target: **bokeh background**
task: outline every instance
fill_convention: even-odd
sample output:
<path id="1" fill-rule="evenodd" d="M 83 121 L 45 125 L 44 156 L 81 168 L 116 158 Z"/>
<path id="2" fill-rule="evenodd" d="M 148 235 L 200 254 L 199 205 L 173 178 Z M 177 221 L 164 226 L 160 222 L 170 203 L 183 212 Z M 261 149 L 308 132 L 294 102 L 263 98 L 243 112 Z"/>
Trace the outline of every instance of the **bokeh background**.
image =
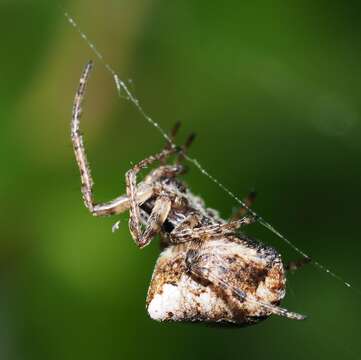
<path id="1" fill-rule="evenodd" d="M 179 119 L 183 122 L 180 142 L 193 130 L 199 135 L 191 152 L 212 174 L 242 198 L 253 187 L 260 193 L 254 208 L 301 249 L 355 285 L 353 290 L 311 265 L 288 277 L 288 291 L 284 306 L 309 316 L 306 322 L 297 322 L 275 317 L 253 327 L 225 329 L 189 324 L 160 324 L 149 319 L 144 307 L 147 288 L 159 250 L 157 240 L 141 252 L 134 244 L 127 229 L 127 214 L 120 216 L 120 230 L 113 235 L 111 227 L 118 218 L 92 218 L 81 202 L 79 178 L 70 143 L 69 126 L 73 98 L 83 66 L 94 54 L 66 20 L 57 1 L 1 0 L 0 5 L 0 119 L 1 202 L 0 283 L 0 359 L 245 359 L 360 359 L 361 283 L 360 271 L 361 85 L 361 15 L 358 1 L 200 1 L 182 0 L 62 1 L 63 5 L 140 100 L 145 110 L 167 130 Z M 96 197 L 100 202 L 124 193 L 124 174 L 131 164 L 160 149 L 164 141 L 127 100 L 118 97 L 112 77 L 98 60 L 89 85 L 82 123 L 95 182 Z M 192 166 L 186 180 L 195 193 L 201 194 L 209 205 L 228 217 L 238 204 Z M 300 258 L 297 253 L 260 225 L 253 225 L 248 231 L 280 251 L 286 261 Z"/>

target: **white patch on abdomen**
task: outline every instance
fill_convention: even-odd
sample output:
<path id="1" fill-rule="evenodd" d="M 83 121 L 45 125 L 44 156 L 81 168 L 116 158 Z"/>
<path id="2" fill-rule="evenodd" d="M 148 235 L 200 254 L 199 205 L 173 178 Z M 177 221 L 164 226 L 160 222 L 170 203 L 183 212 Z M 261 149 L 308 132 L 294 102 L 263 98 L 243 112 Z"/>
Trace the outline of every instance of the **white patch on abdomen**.
<path id="1" fill-rule="evenodd" d="M 210 287 L 205 287 L 196 282 L 187 275 L 182 275 L 180 280 L 177 285 L 166 283 L 162 286 L 161 290 L 156 293 L 148 305 L 148 312 L 151 318 L 158 321 L 164 321 L 171 320 L 175 321 L 190 320 L 198 320 L 203 319 L 208 321 L 230 316 L 230 313 L 227 304 L 212 291 Z"/>
<path id="2" fill-rule="evenodd" d="M 162 292 L 156 294 L 148 306 L 148 312 L 151 318 L 155 320 L 162 321 L 172 317 L 176 310 L 179 309 L 179 305 L 181 302 L 181 294 L 179 290 L 178 286 L 170 284 L 164 284 L 162 288 Z"/>

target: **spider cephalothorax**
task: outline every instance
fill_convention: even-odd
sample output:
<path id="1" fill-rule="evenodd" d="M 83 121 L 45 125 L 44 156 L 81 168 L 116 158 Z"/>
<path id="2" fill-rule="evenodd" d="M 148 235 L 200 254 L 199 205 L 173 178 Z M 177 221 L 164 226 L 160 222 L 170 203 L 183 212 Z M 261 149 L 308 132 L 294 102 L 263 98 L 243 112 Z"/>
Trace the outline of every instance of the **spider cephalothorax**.
<path id="1" fill-rule="evenodd" d="M 156 320 L 225 322 L 243 325 L 250 324 L 274 314 L 294 319 L 304 319 L 304 316 L 282 309 L 279 305 L 285 294 L 285 270 L 279 254 L 273 249 L 251 239 L 239 231 L 243 226 L 252 222 L 253 218 L 246 215 L 248 210 L 243 210 L 229 221 L 222 219 L 215 210 L 206 208 L 201 198 L 192 194 L 184 182 L 178 178 L 185 170 L 181 163 L 184 154 L 193 139 L 192 135 L 183 147 L 177 148 L 169 141 L 162 151 L 141 161 L 126 173 L 126 194 L 106 203 L 96 204 L 93 199 L 92 188 L 93 184 L 79 128 L 82 102 L 87 80 L 92 66 L 90 62 L 85 68 L 75 99 L 71 128 L 72 141 L 77 162 L 80 170 L 82 183 L 82 192 L 85 205 L 94 216 L 104 216 L 116 214 L 129 210 L 129 230 L 136 244 L 141 248 L 147 245 L 156 235 L 160 235 L 163 249 L 156 264 L 147 298 L 147 308 L 150 316 Z M 137 183 L 137 175 L 139 171 L 157 162 L 161 164 L 151 171 L 141 182 Z M 173 139 L 180 124 L 177 124 L 171 135 Z M 175 157 L 174 164 L 167 164 L 169 157 Z M 247 201 L 251 203 L 254 197 L 252 194 Z"/>

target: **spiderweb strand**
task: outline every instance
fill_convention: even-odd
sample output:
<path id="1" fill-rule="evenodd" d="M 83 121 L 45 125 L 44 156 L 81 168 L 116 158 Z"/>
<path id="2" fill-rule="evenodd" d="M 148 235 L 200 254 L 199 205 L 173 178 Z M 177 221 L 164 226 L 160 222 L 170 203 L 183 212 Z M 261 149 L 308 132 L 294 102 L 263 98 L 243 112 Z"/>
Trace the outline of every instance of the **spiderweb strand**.
<path id="1" fill-rule="evenodd" d="M 143 108 L 139 100 L 129 89 L 123 80 L 119 77 L 115 71 L 104 59 L 103 55 L 99 52 L 94 43 L 90 41 L 86 34 L 80 29 L 77 23 L 71 15 L 60 5 L 62 11 L 67 20 L 78 33 L 81 37 L 107 70 L 111 73 L 115 83 L 118 94 L 122 99 L 125 92 L 126 99 L 132 103 L 143 117 L 154 127 L 158 130 L 165 140 L 169 143 L 172 148 L 176 148 L 176 145 L 160 125 L 149 116 Z M 262 217 L 246 205 L 243 201 L 203 167 L 197 159 L 189 157 L 187 154 L 183 154 L 185 159 L 193 164 L 201 173 L 207 177 L 240 205 L 248 211 L 255 219 L 255 220 L 282 240 L 298 253 L 306 258 L 311 258 L 310 256 L 295 245 L 287 238 Z M 335 279 L 343 283 L 346 287 L 351 288 L 361 294 L 361 291 L 352 286 L 349 282 L 345 281 L 342 277 L 338 275 L 317 261 L 312 260 L 312 264 L 319 269 L 325 272 Z"/>

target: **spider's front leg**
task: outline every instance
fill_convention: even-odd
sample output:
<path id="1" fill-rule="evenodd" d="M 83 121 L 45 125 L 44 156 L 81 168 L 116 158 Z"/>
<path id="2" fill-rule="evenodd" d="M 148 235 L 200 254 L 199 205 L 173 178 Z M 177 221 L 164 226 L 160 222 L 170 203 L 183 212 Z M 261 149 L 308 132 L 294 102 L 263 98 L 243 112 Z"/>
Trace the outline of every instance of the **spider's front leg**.
<path id="1" fill-rule="evenodd" d="M 92 64 L 90 61 L 86 66 L 80 80 L 79 86 L 75 96 L 71 124 L 71 137 L 75 156 L 79 169 L 81 177 L 83 200 L 85 205 L 94 216 L 107 216 L 123 212 L 129 209 L 130 203 L 129 197 L 125 195 L 120 196 L 110 202 L 97 204 L 94 199 L 93 192 L 93 180 L 85 151 L 83 140 L 80 130 L 80 119 L 82 111 L 82 104 L 85 93 L 87 82 L 92 68 Z M 137 203 L 142 203 L 148 199 L 153 195 L 152 187 L 144 184 L 143 186 L 139 188 L 137 193 L 134 197 Z"/>
<path id="2" fill-rule="evenodd" d="M 168 216 L 171 206 L 171 201 L 167 195 L 160 194 L 156 200 L 153 208 L 146 225 L 146 229 L 142 233 L 141 224 L 141 219 L 139 207 L 137 200 L 137 193 L 139 192 L 139 188 L 137 185 L 137 175 L 140 171 L 153 163 L 153 162 L 162 160 L 173 154 L 177 150 L 173 149 L 166 149 L 161 152 L 153 156 L 148 157 L 137 164 L 126 173 L 126 188 L 127 194 L 130 200 L 130 208 L 129 229 L 132 236 L 137 245 L 141 248 L 149 244 L 152 239 L 160 230 L 162 225 Z M 165 172 L 170 171 L 170 167 L 165 166 L 158 169 L 163 168 Z M 154 175 L 155 179 L 162 175 L 158 173 Z M 173 171 L 178 172 L 178 166 Z M 148 179 L 149 187 L 151 182 L 149 177 Z"/>

